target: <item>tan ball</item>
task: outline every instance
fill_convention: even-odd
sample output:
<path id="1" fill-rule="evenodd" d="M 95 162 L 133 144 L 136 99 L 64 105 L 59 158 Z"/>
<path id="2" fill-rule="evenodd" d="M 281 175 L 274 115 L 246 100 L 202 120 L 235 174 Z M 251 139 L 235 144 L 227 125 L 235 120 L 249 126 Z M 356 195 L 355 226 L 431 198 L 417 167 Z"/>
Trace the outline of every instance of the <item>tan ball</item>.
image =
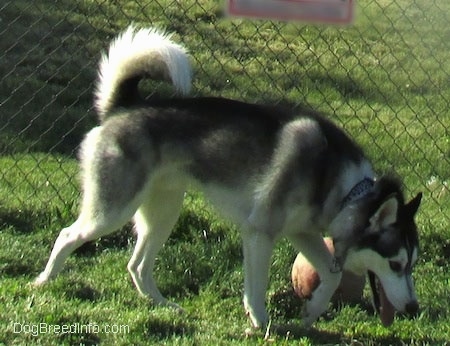
<path id="1" fill-rule="evenodd" d="M 313 292 L 320 283 L 320 278 L 314 267 L 310 263 L 300 252 L 296 258 L 293 265 L 291 274 L 292 278 L 292 282 L 294 290 L 299 297 L 303 299 L 307 299 L 311 298 Z M 365 283 L 365 276 L 360 276 L 348 271 L 344 270 L 341 281 L 331 300 L 336 301 L 349 302 L 353 303 L 361 300 Z M 326 237 L 324 240 L 331 254 L 334 253 L 333 241 L 330 237 Z"/>

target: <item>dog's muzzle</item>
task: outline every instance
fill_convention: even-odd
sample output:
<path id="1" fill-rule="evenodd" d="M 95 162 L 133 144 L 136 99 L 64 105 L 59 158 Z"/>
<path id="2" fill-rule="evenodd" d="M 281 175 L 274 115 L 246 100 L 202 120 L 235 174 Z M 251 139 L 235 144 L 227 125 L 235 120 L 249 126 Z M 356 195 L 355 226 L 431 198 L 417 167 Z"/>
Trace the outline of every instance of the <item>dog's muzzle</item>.
<path id="1" fill-rule="evenodd" d="M 369 271 L 368 273 L 370 285 L 372 291 L 373 299 L 373 304 L 376 311 L 379 315 L 382 323 L 386 327 L 391 325 L 393 322 L 395 313 L 395 309 L 391 302 L 389 301 L 379 280 L 373 272 Z M 405 312 L 411 317 L 415 317 L 419 310 L 419 305 L 417 301 L 413 300 L 406 304 L 404 313 Z"/>

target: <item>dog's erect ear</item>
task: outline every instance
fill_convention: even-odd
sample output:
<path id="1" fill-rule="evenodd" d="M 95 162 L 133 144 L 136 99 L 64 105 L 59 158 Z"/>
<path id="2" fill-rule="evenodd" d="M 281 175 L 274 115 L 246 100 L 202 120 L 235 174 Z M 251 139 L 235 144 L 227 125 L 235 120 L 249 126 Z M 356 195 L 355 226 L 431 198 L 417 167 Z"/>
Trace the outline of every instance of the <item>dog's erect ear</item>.
<path id="1" fill-rule="evenodd" d="M 397 218 L 397 213 L 399 205 L 398 199 L 393 195 L 386 199 L 383 203 L 378 209 L 371 217 L 369 221 L 370 221 L 370 227 L 371 231 L 375 231 L 375 232 L 379 231 L 385 227 L 392 224 L 396 222 Z"/>
<path id="2" fill-rule="evenodd" d="M 422 197 L 422 193 L 420 192 L 408 203 L 404 206 L 403 211 L 405 215 L 411 218 L 414 218 L 414 216 L 416 213 L 420 205 Z"/>

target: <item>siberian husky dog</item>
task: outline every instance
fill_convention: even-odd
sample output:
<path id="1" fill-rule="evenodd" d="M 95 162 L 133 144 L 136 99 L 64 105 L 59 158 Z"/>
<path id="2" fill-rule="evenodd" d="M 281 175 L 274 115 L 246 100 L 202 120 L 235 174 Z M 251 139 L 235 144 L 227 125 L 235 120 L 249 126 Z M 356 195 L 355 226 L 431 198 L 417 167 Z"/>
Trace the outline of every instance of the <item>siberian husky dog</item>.
<path id="1" fill-rule="evenodd" d="M 190 98 L 191 70 L 186 49 L 170 40 L 170 36 L 153 29 L 135 29 L 130 27 L 110 44 L 109 51 L 100 62 L 95 104 L 101 124 L 88 133 L 81 146 L 81 160 L 83 193 L 79 217 L 70 227 L 63 229 L 57 238 L 45 269 L 35 281 L 36 286 L 45 283 L 60 271 L 67 256 L 84 243 L 109 234 L 133 218 L 137 234 L 136 247 L 127 267 L 140 294 L 151 298 L 155 304 L 178 306 L 167 301 L 158 289 L 153 276 L 155 258 L 175 226 L 188 185 L 200 189 L 215 206 L 242 229 L 244 264 L 244 306 L 253 326 L 259 328 L 266 326 L 269 320 L 265 300 L 272 251 L 277 238 L 288 237 L 297 250 L 305 255 L 318 271 L 321 281 L 306 305 L 303 318 L 305 326 L 309 326 L 326 310 L 328 303 L 340 280 L 343 267 L 357 273 L 370 272 L 375 304 L 385 324 L 391 324 L 395 310 L 412 314 L 417 313 L 418 305 L 411 273 L 418 256 L 418 239 L 414 216 L 420 204 L 421 193 L 406 204 L 400 182 L 389 176 L 376 177 L 362 150 L 341 130 L 328 120 L 312 111 L 289 111 L 270 106 L 251 104 L 222 98 L 202 97 Z M 143 78 L 169 81 L 180 95 L 168 98 L 152 97 L 146 100 L 139 96 L 138 85 Z M 335 255 L 329 253 L 322 237 L 323 232 L 328 232 L 334 239 Z"/>

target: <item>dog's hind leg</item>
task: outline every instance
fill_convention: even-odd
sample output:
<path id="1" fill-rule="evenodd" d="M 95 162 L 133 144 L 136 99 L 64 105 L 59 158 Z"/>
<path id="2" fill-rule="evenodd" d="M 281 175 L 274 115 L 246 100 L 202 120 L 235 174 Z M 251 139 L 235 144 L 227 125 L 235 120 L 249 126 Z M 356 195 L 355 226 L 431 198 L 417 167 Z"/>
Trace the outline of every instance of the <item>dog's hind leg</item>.
<path id="1" fill-rule="evenodd" d="M 185 191 L 184 186 L 177 187 L 173 186 L 167 188 L 161 187 L 162 184 L 154 183 L 150 189 L 150 191 L 134 216 L 135 226 L 137 233 L 137 242 L 132 256 L 129 262 L 128 267 L 129 272 L 138 291 L 144 296 L 151 298 L 156 305 L 168 305 L 180 309 L 177 305 L 169 302 L 163 296 L 157 287 L 153 275 L 153 270 L 157 254 L 169 236 L 178 218 L 181 209 Z"/>
<path id="2" fill-rule="evenodd" d="M 269 279 L 269 273 L 271 257 L 274 245 L 274 241 L 271 236 L 264 232 L 252 231 L 243 231 L 244 273 L 244 306 L 246 313 L 250 320 L 254 328 L 263 328 L 267 326 L 269 319 L 265 304 L 266 292 Z"/>
<path id="3" fill-rule="evenodd" d="M 115 231 L 131 219 L 133 213 L 131 210 L 126 213 L 122 212 L 122 215 L 115 216 L 100 221 L 91 215 L 85 215 L 81 214 L 77 220 L 70 226 L 62 230 L 56 240 L 44 271 L 35 279 L 34 284 L 37 286 L 44 284 L 60 272 L 66 259 L 72 252 L 85 243 L 109 234 Z"/>
<path id="4" fill-rule="evenodd" d="M 36 285 L 43 284 L 56 275 L 62 268 L 64 261 L 73 251 L 84 243 L 109 234 L 123 226 L 126 222 L 130 220 L 142 201 L 149 177 L 151 164 L 151 151 L 145 147 L 146 143 L 139 143 L 139 147 L 127 147 L 128 152 L 123 151 L 123 146 L 115 136 L 102 127 L 97 127 L 90 131 L 82 145 L 81 156 L 81 165 L 83 169 L 83 195 L 80 214 L 76 222 L 61 231 L 55 243 L 44 271 L 35 280 Z M 133 153 L 132 157 L 129 152 Z"/>
<path id="5" fill-rule="evenodd" d="M 317 288 L 313 291 L 312 296 L 305 304 L 303 315 L 303 326 L 308 327 L 327 309 L 329 301 L 337 288 L 341 279 L 342 272 L 336 268 L 334 257 L 329 251 L 320 232 L 312 233 L 300 234 L 289 237 L 293 245 L 304 255 L 317 271 L 320 279 L 320 283 Z"/>

